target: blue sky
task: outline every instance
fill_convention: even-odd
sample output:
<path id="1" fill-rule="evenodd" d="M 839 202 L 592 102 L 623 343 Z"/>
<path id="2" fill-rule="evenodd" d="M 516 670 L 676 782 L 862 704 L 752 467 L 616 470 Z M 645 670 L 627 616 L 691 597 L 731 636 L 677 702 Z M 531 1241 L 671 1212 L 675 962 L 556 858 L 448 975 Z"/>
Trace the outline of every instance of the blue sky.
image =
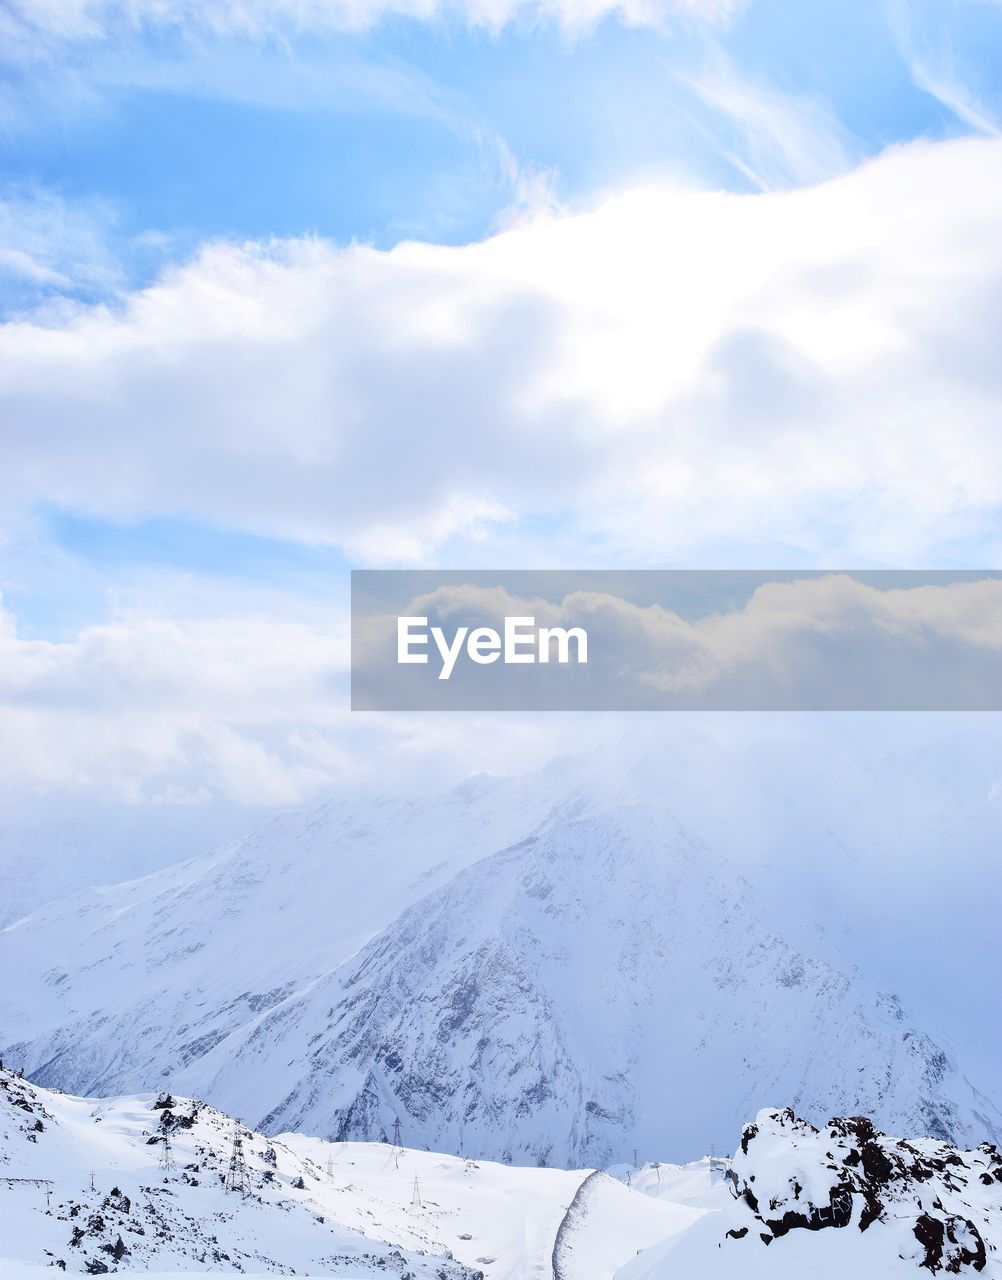
<path id="1" fill-rule="evenodd" d="M 215 670 L 218 645 L 239 642 L 249 697 L 284 644 L 297 661 L 303 634 L 343 638 L 347 568 L 362 566 L 990 568 L 1002 550 L 996 335 L 1002 297 L 999 222 L 1002 6 L 989 0 L 793 4 L 786 0 L 370 0 L 84 1 L 73 7 L 14 0 L 0 19 L 0 426 L 6 474 L 0 509 L 0 592 L 11 714 L 13 741 L 38 703 L 39 766 L 25 754 L 25 776 L 50 786 L 90 774 L 54 708 L 53 670 L 64 672 L 69 706 L 141 642 L 166 665 L 132 693 L 137 707 L 160 705 L 170 663 Z M 282 798 L 308 792 L 341 767 L 336 730 L 304 748 L 296 703 L 256 726 L 204 699 L 160 728 L 155 749 L 131 723 L 111 730 L 108 770 L 136 769 L 141 793 L 163 770 L 207 769 L 205 752 L 261 751 Z M 305 705 L 330 706 L 343 658 L 317 660 Z"/>
<path id="2" fill-rule="evenodd" d="M 528 16 L 494 32 L 471 26 L 456 14 L 430 23 L 392 16 L 359 33 L 274 31 L 258 39 L 161 28 L 61 44 L 5 65 L 1 162 L 7 190 L 14 195 L 52 194 L 93 219 L 128 281 L 145 279 L 167 259 L 186 256 L 205 238 L 314 234 L 387 246 L 410 236 L 453 244 L 485 235 L 514 196 L 511 167 L 549 172 L 556 197 L 573 205 L 653 175 L 742 191 L 755 185 L 742 166 L 759 167 L 741 122 L 706 101 L 693 86 L 724 66 L 748 88 L 808 103 L 839 129 L 848 162 L 896 142 L 971 130 L 970 121 L 915 80 L 920 62 L 992 120 L 998 99 L 1002 17 L 996 5 L 974 1 L 909 5 L 757 0 L 742 5 L 728 22 L 670 21 L 663 30 L 626 26 L 613 16 L 580 33 Z M 759 168 L 763 183 L 797 182 L 796 160 Z"/>

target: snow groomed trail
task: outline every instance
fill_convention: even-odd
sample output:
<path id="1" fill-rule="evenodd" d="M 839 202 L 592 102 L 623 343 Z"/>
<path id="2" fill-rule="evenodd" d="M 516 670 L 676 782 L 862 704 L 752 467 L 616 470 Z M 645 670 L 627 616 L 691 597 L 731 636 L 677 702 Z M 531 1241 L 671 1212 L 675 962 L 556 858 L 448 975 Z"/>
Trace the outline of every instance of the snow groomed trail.
<path id="1" fill-rule="evenodd" d="M 639 1192 L 631 1191 L 616 1178 L 602 1171 L 593 1171 L 583 1177 L 557 1229 L 551 1257 L 552 1280 L 607 1280 L 638 1253 L 686 1229 L 705 1212 L 702 1208 L 667 1202 Z"/>
<path id="2" fill-rule="evenodd" d="M 592 1171 L 586 1175 L 578 1187 L 571 1202 L 563 1216 L 556 1232 L 551 1259 L 552 1280 L 577 1280 L 577 1272 L 574 1267 L 574 1241 L 575 1229 L 580 1218 L 586 1212 L 585 1205 L 589 1188 L 595 1180 L 603 1176 L 599 1171 Z"/>

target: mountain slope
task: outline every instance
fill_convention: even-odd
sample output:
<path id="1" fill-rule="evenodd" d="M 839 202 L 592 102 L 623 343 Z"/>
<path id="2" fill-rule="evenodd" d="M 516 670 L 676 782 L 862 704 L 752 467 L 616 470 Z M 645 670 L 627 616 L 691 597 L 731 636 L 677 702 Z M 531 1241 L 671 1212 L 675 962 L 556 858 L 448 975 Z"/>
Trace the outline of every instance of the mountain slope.
<path id="1" fill-rule="evenodd" d="M 294 1085 L 263 1118 L 264 1127 L 310 1129 L 341 1138 L 385 1137 L 399 1115 L 409 1143 L 516 1162 L 602 1167 L 639 1148 L 646 1155 L 687 1159 L 719 1145 L 770 1098 L 788 1098 L 808 1116 L 866 1112 L 888 1128 L 975 1141 L 1002 1133 L 999 1111 L 970 1087 L 944 1052 L 908 1023 L 896 1000 L 871 990 L 859 976 L 806 957 L 760 927 L 750 893 L 727 867 L 656 808 L 636 807 L 559 824 L 457 874 L 451 882 L 416 904 L 336 972 L 264 1016 L 256 1026 L 206 1058 L 214 1088 L 226 1093 L 231 1077 L 281 1067 Z"/>
<path id="2" fill-rule="evenodd" d="M 1 1055 L 24 1066 L 33 1079 L 86 1095 L 146 1090 L 173 1079 L 234 1031 L 252 1025 L 265 1011 L 329 973 L 423 893 L 446 882 L 457 869 L 540 827 L 561 807 L 586 804 L 580 794 L 548 777 L 523 780 L 474 779 L 451 792 L 423 800 L 347 805 L 334 803 L 279 815 L 239 842 L 139 879 L 65 898 L 0 931 L 0 965 L 18 978 L 0 991 Z M 222 1097 L 219 1103 L 243 1114 L 262 1114 L 271 1104 L 253 1094 Z M 207 1093 L 196 1072 L 191 1090 Z"/>

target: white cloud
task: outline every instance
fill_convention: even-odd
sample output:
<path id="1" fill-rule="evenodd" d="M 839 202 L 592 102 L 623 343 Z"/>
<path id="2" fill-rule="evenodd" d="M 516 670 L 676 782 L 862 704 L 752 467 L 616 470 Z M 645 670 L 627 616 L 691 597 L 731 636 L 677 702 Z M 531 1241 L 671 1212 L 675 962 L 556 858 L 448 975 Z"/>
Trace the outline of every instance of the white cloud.
<path id="1" fill-rule="evenodd" d="M 975 86 L 973 73 L 957 58 L 949 29 L 927 30 L 919 14 L 904 0 L 888 0 L 886 11 L 889 24 L 915 86 L 935 99 L 963 124 L 976 133 L 997 138 L 1002 131 L 991 110 L 982 102 Z M 930 12 L 941 18 L 949 16 L 949 6 L 941 13 L 934 7 Z"/>
<path id="2" fill-rule="evenodd" d="M 100 200 L 70 204 L 51 192 L 28 187 L 0 193 L 0 275 L 11 277 L 17 287 L 45 286 L 50 289 L 75 289 L 103 297 L 122 286 L 123 274 L 109 244 L 115 211 Z"/>
<path id="3" fill-rule="evenodd" d="M 705 105 L 729 122 L 740 141 L 740 146 L 722 149 L 722 154 L 758 188 L 764 190 L 815 183 L 847 170 L 859 150 L 827 102 L 814 95 L 786 93 L 770 83 L 761 83 L 740 73 L 723 51 L 715 51 L 699 74 L 677 76 Z"/>
<path id="4" fill-rule="evenodd" d="M 58 795 L 64 809 L 73 795 L 127 806 L 234 805 L 251 809 L 300 803 L 341 788 L 386 790 L 399 787 L 440 785 L 481 769 L 504 773 L 540 765 L 568 740 L 580 746 L 601 741 L 603 724 L 570 726 L 560 717 L 529 724 L 500 717 L 465 716 L 462 733 L 448 717 L 366 716 L 348 711 L 346 625 L 296 615 L 293 601 L 266 617 L 251 615 L 229 599 L 230 615 L 168 616 L 165 611 L 129 610 L 100 625 L 85 626 L 58 643 L 20 635 L 14 616 L 0 607 L 0 808 L 35 796 Z"/>
<path id="5" fill-rule="evenodd" d="M 209 5 L 198 0 L 9 0 L 0 19 L 0 33 L 10 51 L 29 56 L 71 42 L 91 42 L 122 37 L 141 31 L 178 32 L 198 38 L 208 36 L 264 38 L 291 37 L 301 33 L 364 30 L 388 16 L 397 15 L 428 21 L 452 18 L 495 31 L 516 20 L 554 21 L 570 32 L 583 32 L 611 14 L 629 25 L 659 26 L 673 19 L 686 18 L 715 22 L 729 17 L 739 0 L 217 0 Z"/>
<path id="6" fill-rule="evenodd" d="M 916 86 L 936 99 L 974 132 L 997 138 L 1002 132 L 997 121 L 950 62 L 941 60 L 941 65 L 932 64 L 925 58 L 912 53 L 909 61 L 912 78 Z"/>
<path id="7" fill-rule="evenodd" d="M 8 765 L 1 793 L 14 796 L 33 787 L 98 788 L 129 798 L 155 800 L 163 793 L 186 794 L 200 783 L 244 804 L 289 803 L 349 772 L 347 758 L 331 759 L 332 745 L 309 735 L 335 731 L 344 717 L 345 636 L 298 623 L 248 618 L 175 619 L 149 614 L 126 614 L 58 643 L 19 637 L 11 614 L 0 614 L 0 749 Z"/>
<path id="8" fill-rule="evenodd" d="M 989 139 L 904 147 L 813 189 L 750 196 L 645 188 L 607 199 L 590 212 L 538 214 L 483 242 L 457 247 L 407 243 L 387 252 L 314 240 L 212 246 L 117 306 L 78 307 L 69 318 L 14 321 L 0 327 L 0 398 L 8 520 L 42 502 L 116 518 L 176 515 L 295 538 L 338 543 L 360 560 L 459 563 L 707 563 L 948 564 L 993 557 L 1002 484 L 996 405 L 1000 388 L 994 341 L 1002 292 L 1002 146 Z"/>

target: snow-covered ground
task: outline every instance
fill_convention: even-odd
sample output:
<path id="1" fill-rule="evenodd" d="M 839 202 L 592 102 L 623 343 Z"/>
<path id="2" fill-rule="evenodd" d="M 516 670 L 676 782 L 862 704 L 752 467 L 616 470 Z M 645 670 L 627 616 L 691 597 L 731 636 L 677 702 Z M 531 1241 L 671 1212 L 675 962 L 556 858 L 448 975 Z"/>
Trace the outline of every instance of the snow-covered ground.
<path id="1" fill-rule="evenodd" d="M 764 1111 L 744 1131 L 726 1179 L 734 1195 L 703 1202 L 708 1210 L 689 1229 L 640 1254 L 616 1272 L 616 1280 L 856 1280 L 885 1280 L 937 1273 L 1002 1278 L 1002 1155 L 989 1143 L 968 1151 L 928 1139 L 902 1140 L 879 1134 L 865 1118 L 833 1120 L 819 1130 L 786 1111 Z M 672 1195 L 673 1178 L 693 1186 L 689 1173 L 668 1170 L 665 1194 Z"/>
<path id="2" fill-rule="evenodd" d="M 303 1274 L 348 1278 L 383 1276 L 407 1280 L 793 1280 L 881 1280 L 937 1273 L 1002 1278 L 1002 1155 L 988 1143 L 968 1151 L 928 1139 L 906 1141 L 884 1136 L 863 1118 L 833 1120 L 818 1130 L 787 1111 L 764 1111 L 744 1130 L 734 1159 L 709 1158 L 683 1166 L 655 1163 L 607 1172 L 509 1166 L 380 1144 L 330 1143 L 302 1135 L 264 1136 L 205 1104 L 159 1094 L 90 1100 L 46 1090 L 0 1069 L 0 1272 L 5 1280 L 42 1280 L 56 1269 L 93 1274 L 133 1271 L 175 1277 L 225 1271 L 252 1275 Z"/>
<path id="3" fill-rule="evenodd" d="M 558 1235 L 565 1280 L 608 1280 L 617 1267 L 644 1248 L 692 1224 L 702 1211 L 634 1194 L 611 1177 L 574 1171 L 511 1167 L 377 1144 L 331 1144 L 294 1134 L 271 1138 L 250 1131 L 209 1106 L 175 1098 L 171 1107 L 157 1107 L 157 1095 L 87 1100 L 36 1087 L 5 1070 L 0 1073 L 0 1255 L 3 1280 L 49 1264 L 72 1271 L 91 1271 L 296 1273 L 344 1277 L 409 1276 L 416 1280 L 530 1280 L 552 1276 Z M 240 1135 L 248 1194 L 224 1187 L 236 1135 Z M 169 1168 L 165 1166 L 164 1133 L 169 1137 Z M 585 1182 L 593 1184 L 587 1196 L 577 1195 Z"/>
<path id="4" fill-rule="evenodd" d="M 649 1162 L 640 1167 L 621 1165 L 612 1166 L 606 1171 L 634 1191 L 653 1197 L 703 1210 L 717 1209 L 731 1198 L 726 1192 L 725 1177 L 732 1161 L 715 1155 L 681 1165 L 664 1162 Z"/>

